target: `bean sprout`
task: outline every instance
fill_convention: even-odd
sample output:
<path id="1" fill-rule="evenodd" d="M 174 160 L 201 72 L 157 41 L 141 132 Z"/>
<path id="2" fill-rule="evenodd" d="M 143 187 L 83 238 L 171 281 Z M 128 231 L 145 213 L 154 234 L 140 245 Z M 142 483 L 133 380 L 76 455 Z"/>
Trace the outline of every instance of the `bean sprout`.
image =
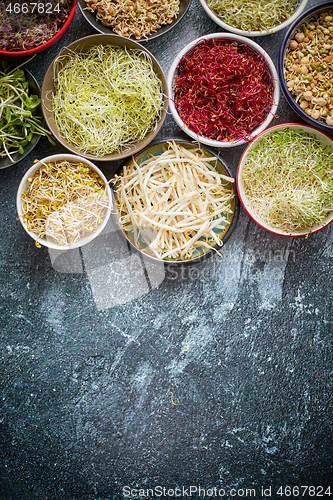
<path id="1" fill-rule="evenodd" d="M 160 259 L 188 259 L 192 257 L 195 250 L 201 247 L 203 253 L 217 245 L 222 246 L 221 238 L 229 226 L 233 214 L 234 196 L 231 184 L 235 180 L 220 173 L 211 165 L 216 165 L 216 157 L 210 157 L 200 148 L 193 146 L 187 148 L 172 141 L 161 155 L 151 157 L 139 164 L 133 159 L 130 165 L 124 167 L 123 173 L 117 182 L 116 197 L 120 224 L 127 233 L 133 232 L 135 244 L 140 247 L 147 246 L 154 256 Z"/>
<path id="2" fill-rule="evenodd" d="M 50 236 L 58 245 L 70 245 L 75 243 L 85 235 L 96 231 L 98 227 L 103 221 L 108 209 L 108 196 L 104 182 L 99 175 L 84 163 L 72 163 L 63 159 L 63 161 L 46 163 L 42 162 L 42 166 L 37 170 L 33 177 L 28 179 L 29 185 L 22 195 L 22 201 L 23 221 L 26 225 L 28 230 L 38 235 L 36 245 L 40 246 L 38 239 Z"/>

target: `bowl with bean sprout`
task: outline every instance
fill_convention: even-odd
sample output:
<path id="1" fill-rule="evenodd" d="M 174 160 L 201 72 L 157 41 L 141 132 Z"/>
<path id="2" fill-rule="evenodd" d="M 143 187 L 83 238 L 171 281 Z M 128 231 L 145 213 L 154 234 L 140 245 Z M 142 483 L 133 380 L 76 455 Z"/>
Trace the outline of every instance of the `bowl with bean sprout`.
<path id="1" fill-rule="evenodd" d="M 163 71 L 155 57 L 140 43 L 117 35 L 105 34 L 96 34 L 79 39 L 69 45 L 53 60 L 45 75 L 42 86 L 42 107 L 46 123 L 58 141 L 74 154 L 78 154 L 93 161 L 111 161 L 126 158 L 146 147 L 158 133 L 165 119 L 168 105 L 168 95 L 166 81 Z"/>
<path id="2" fill-rule="evenodd" d="M 270 128 L 264 131 L 247 146 L 240 160 L 237 172 L 237 188 L 240 200 L 247 213 L 255 222 L 268 231 L 283 236 L 307 236 L 324 228 L 333 221 L 333 139 L 325 133 L 316 128 L 301 123 L 285 123 Z"/>
<path id="3" fill-rule="evenodd" d="M 199 38 L 188 44 L 177 56 L 171 66 L 167 79 L 170 99 L 169 106 L 173 117 L 179 127 L 193 139 L 214 148 L 222 148 L 242 145 L 249 141 L 268 126 L 275 116 L 280 96 L 278 77 L 273 61 L 262 47 L 251 39 L 228 33 L 213 33 Z"/>
<path id="4" fill-rule="evenodd" d="M 160 36 L 164 34 L 176 25 L 183 17 L 186 13 L 192 0 L 163 0 L 156 2 L 151 2 L 148 0 L 78 0 L 79 6 L 83 15 L 89 23 L 97 32 L 109 34 L 115 33 L 125 37 L 135 39 L 141 42 L 149 40 Z"/>
<path id="5" fill-rule="evenodd" d="M 278 58 L 278 70 L 282 90 L 289 104 L 299 117 L 311 125 L 329 133 L 333 133 L 333 2 L 327 2 L 309 9 L 291 25 L 284 37 L 280 47 Z"/>
<path id="6" fill-rule="evenodd" d="M 26 172 L 19 185 L 16 202 L 18 215 L 24 229 L 34 240 L 37 247 L 45 246 L 56 250 L 66 250 L 80 247 L 90 242 L 100 234 L 108 222 L 112 206 L 112 196 L 108 181 L 100 169 L 92 162 L 79 156 L 68 154 L 57 154 L 35 161 L 34 165 Z"/>
<path id="7" fill-rule="evenodd" d="M 0 4 L 0 30 L 1 34 L 0 43 L 0 55 L 10 57 L 21 57 L 30 56 L 46 49 L 61 38 L 70 26 L 74 17 L 77 5 L 77 0 L 26 0 L 18 2 L 11 0 L 3 0 Z"/>
<path id="8" fill-rule="evenodd" d="M 209 0 L 200 0 L 201 5 L 210 18 L 221 27 L 229 31 L 238 35 L 252 37 L 268 35 L 279 31 L 287 27 L 296 19 L 300 16 L 306 6 L 307 0 Z"/>
<path id="9" fill-rule="evenodd" d="M 221 159 L 209 149 L 200 144 L 178 139 L 172 139 L 149 147 L 134 157 L 124 165 L 120 175 L 114 179 L 114 188 L 118 219 L 120 227 L 129 242 L 135 249 L 154 260 L 175 263 L 196 261 L 214 253 L 223 254 L 223 245 L 230 236 L 236 224 L 239 211 L 239 203 L 232 174 Z"/>

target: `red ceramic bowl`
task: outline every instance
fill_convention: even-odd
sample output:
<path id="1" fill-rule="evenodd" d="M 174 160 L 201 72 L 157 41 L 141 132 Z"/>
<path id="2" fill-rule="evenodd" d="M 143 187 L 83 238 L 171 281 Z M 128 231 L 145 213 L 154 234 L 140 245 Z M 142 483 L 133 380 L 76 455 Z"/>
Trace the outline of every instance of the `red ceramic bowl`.
<path id="1" fill-rule="evenodd" d="M 35 47 L 31 49 L 18 51 L 17 49 L 12 51 L 8 50 L 0 50 L 0 56 L 15 57 L 21 57 L 30 56 L 35 54 L 46 49 L 62 37 L 62 35 L 66 32 L 70 25 L 74 17 L 77 5 L 77 0 L 72 0 L 72 5 L 67 19 L 62 27 L 56 34 L 56 35 L 49 40 L 45 43 Z"/>

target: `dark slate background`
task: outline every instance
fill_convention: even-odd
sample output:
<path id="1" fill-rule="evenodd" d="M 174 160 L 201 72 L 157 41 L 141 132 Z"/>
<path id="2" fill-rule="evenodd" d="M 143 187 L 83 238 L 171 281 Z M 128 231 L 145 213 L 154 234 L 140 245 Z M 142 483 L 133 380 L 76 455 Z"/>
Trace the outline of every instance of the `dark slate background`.
<path id="1" fill-rule="evenodd" d="M 302 498 L 329 498 L 327 486 L 333 494 L 332 437 L 332 290 L 333 225 L 307 238 L 280 238 L 257 226 L 241 208 L 238 225 L 223 250 L 223 259 L 216 255 L 199 264 L 182 268 L 149 263 L 128 250 L 112 221 L 102 235 L 90 245 L 61 255 L 43 248 L 37 249 L 16 218 L 16 193 L 21 178 L 34 159 L 65 150 L 60 146 L 53 147 L 42 137 L 32 154 L 13 167 L 0 171 L 1 242 L 0 431 L 0 500 L 116 500 L 126 498 L 124 487 L 138 489 L 129 498 L 143 498 L 150 487 L 156 495 L 166 487 L 164 498 L 183 497 L 199 498 L 194 487 L 206 489 L 206 499 L 225 489 L 225 498 L 242 498 L 253 488 L 257 498 L 301 498 L 301 494 L 277 495 L 279 486 L 316 486 L 317 490 L 309 490 Z M 177 52 L 192 40 L 204 34 L 221 31 L 206 15 L 198 1 L 193 1 L 185 17 L 171 32 L 145 44 L 167 72 Z M 73 23 L 64 37 L 26 65 L 40 83 L 51 60 L 71 41 L 94 32 L 78 9 Z M 275 63 L 283 32 L 255 39 L 268 51 Z M 298 120 L 281 95 L 278 116 L 271 124 Z M 220 152 L 234 174 L 244 146 Z M 184 136 L 169 115 L 157 138 Z M 110 179 L 120 164 L 99 162 L 100 167 Z M 313 0 L 308 5 L 323 3 Z"/>

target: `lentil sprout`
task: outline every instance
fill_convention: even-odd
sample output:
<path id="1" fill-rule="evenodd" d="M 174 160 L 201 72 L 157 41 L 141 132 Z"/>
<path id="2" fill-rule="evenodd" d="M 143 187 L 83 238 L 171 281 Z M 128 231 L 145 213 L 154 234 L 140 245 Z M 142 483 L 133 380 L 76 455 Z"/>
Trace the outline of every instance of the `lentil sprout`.
<path id="1" fill-rule="evenodd" d="M 290 42 L 286 55 L 285 66 L 285 76 L 288 89 L 291 94 L 304 112 L 312 118 L 319 121 L 324 122 L 329 126 L 333 126 L 333 9 L 328 9 L 302 25 Z"/>
<path id="2" fill-rule="evenodd" d="M 159 1 L 145 0 L 85 0 L 87 10 L 96 13 L 96 19 L 104 25 L 112 28 L 114 32 L 122 36 L 127 37 L 133 36 L 137 39 L 147 36 L 156 31 L 164 25 L 171 24 L 179 12 L 179 8 L 180 0 L 163 0 Z"/>
<path id="3" fill-rule="evenodd" d="M 286 20 L 294 13 L 299 4 L 299 0 L 211 0 L 207 0 L 208 7 L 228 25 L 247 32 L 254 31 L 266 31 L 272 29 Z"/>

